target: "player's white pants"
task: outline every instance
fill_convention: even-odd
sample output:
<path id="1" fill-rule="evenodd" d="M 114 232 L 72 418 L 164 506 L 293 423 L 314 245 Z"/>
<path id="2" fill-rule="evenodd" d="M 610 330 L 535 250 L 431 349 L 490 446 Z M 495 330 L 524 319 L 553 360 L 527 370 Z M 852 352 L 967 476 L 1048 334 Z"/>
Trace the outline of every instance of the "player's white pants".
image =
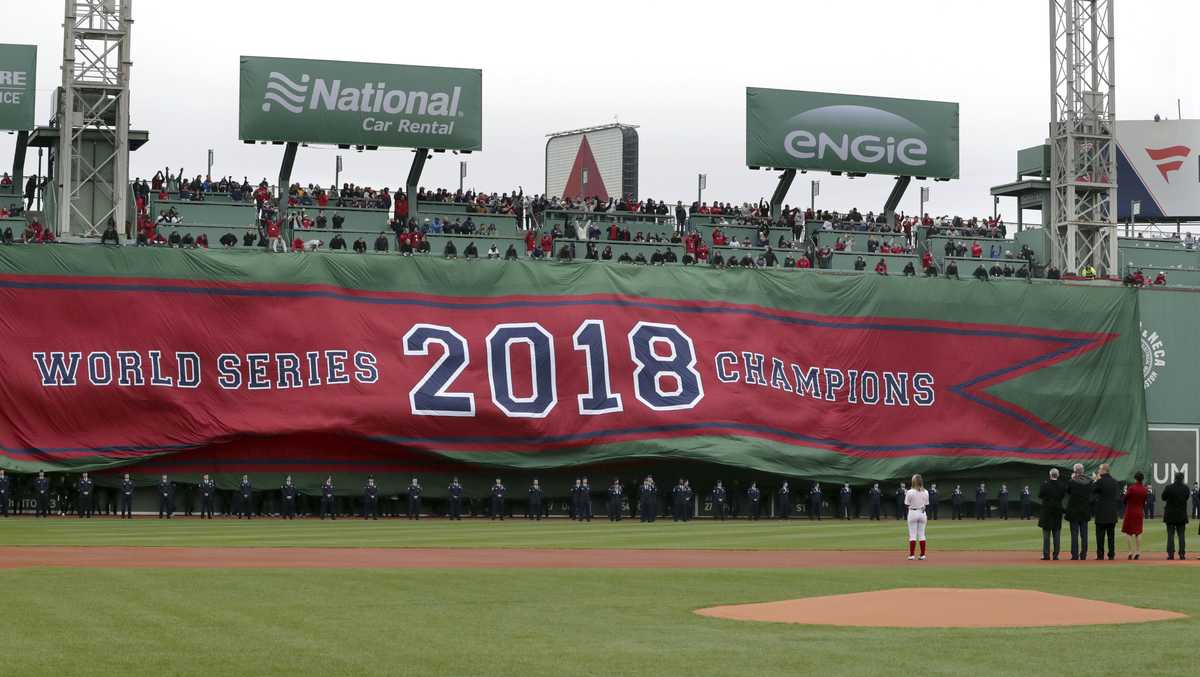
<path id="1" fill-rule="evenodd" d="M 926 534 L 927 516 L 925 512 L 914 510 L 909 510 L 907 519 L 909 538 L 910 541 L 922 541 L 926 540 Z"/>

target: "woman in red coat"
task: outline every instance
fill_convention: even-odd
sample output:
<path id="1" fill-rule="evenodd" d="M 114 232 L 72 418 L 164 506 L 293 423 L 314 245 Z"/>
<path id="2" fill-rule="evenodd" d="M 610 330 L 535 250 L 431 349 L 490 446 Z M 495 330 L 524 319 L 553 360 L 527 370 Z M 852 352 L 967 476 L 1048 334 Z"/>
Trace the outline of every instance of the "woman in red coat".
<path id="1" fill-rule="evenodd" d="M 1148 491 L 1143 482 L 1145 476 L 1138 471 L 1135 475 L 1135 484 L 1127 486 L 1124 498 L 1125 512 L 1121 531 L 1126 534 L 1129 545 L 1129 552 L 1128 559 L 1140 560 L 1140 537 L 1143 531 L 1144 507 Z"/>

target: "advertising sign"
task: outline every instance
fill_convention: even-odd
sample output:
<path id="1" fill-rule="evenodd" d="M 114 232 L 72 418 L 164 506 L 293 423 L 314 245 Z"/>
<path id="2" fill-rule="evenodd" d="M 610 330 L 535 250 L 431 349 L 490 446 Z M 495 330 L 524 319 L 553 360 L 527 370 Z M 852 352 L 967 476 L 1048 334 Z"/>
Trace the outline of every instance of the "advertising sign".
<path id="1" fill-rule="evenodd" d="M 747 165 L 754 167 L 788 168 L 955 179 L 959 177 L 959 108 L 957 103 L 757 88 L 747 88 Z"/>
<path id="2" fill-rule="evenodd" d="M 34 126 L 34 114 L 36 75 L 36 61 L 37 49 L 35 45 L 15 45 L 5 44 L 0 46 L 0 130 L 28 130 Z"/>
<path id="3" fill-rule="evenodd" d="M 276 141 L 480 151 L 482 144 L 482 74 L 481 70 L 419 66 L 242 56 L 240 69 L 239 138 L 243 140 Z"/>

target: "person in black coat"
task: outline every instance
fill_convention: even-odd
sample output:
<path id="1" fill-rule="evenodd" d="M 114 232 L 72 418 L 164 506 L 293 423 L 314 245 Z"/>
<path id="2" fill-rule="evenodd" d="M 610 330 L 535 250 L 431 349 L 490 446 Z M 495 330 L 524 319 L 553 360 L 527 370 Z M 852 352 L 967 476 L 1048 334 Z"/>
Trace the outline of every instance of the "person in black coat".
<path id="1" fill-rule="evenodd" d="M 727 495 L 726 489 L 723 486 L 722 481 L 718 480 L 711 494 L 712 510 L 715 519 L 724 521 L 726 513 L 725 507 Z"/>
<path id="2" fill-rule="evenodd" d="M 819 482 L 814 482 L 810 488 L 809 501 L 809 520 L 815 519 L 819 521 L 822 519 L 822 514 L 823 493 Z"/>
<path id="3" fill-rule="evenodd" d="M 851 520 L 851 510 L 852 492 L 848 483 L 839 490 L 839 517 L 844 520 Z"/>
<path id="4" fill-rule="evenodd" d="M 505 501 L 506 489 L 498 477 L 490 491 L 491 507 L 491 519 L 494 520 L 498 518 L 503 522 L 505 515 Z"/>
<path id="5" fill-rule="evenodd" d="M 168 476 L 164 474 L 158 484 L 157 490 L 159 495 L 159 519 L 163 519 L 164 515 L 167 519 L 171 518 L 174 511 L 174 501 L 175 487 L 173 483 L 169 481 Z"/>
<path id="6" fill-rule="evenodd" d="M 373 477 L 368 479 L 367 483 L 364 487 L 363 492 L 363 508 L 362 515 L 363 519 L 378 520 L 378 487 Z"/>
<path id="7" fill-rule="evenodd" d="M 939 494 L 936 483 L 932 483 L 928 491 L 929 500 L 929 504 L 927 507 L 927 517 L 929 521 L 937 520 L 939 511 L 938 506 L 938 498 Z"/>
<path id="8" fill-rule="evenodd" d="M 976 491 L 975 500 L 975 516 L 976 520 L 982 520 L 988 518 L 986 486 L 981 483 Z"/>
<path id="9" fill-rule="evenodd" d="M 421 503 L 421 499 L 422 489 L 417 478 L 412 478 L 410 485 L 407 492 L 407 518 L 411 520 L 419 520 L 422 508 Z"/>
<path id="10" fill-rule="evenodd" d="M 1067 496 L 1067 487 L 1060 479 L 1060 474 L 1058 468 L 1052 468 L 1049 472 L 1049 479 L 1043 482 L 1039 490 L 1038 496 L 1041 502 L 1041 510 L 1038 523 L 1043 532 L 1043 549 L 1042 560 L 1059 560 L 1063 514 L 1062 500 Z"/>
<path id="11" fill-rule="evenodd" d="M 1111 476 L 1108 464 L 1101 464 L 1098 477 L 1094 484 L 1093 489 L 1095 499 L 1094 516 L 1096 535 L 1096 551 L 1098 560 L 1103 558 L 1106 539 L 1108 560 L 1115 560 L 1115 525 L 1119 518 L 1121 499 L 1121 488 L 1115 479 Z"/>
<path id="12" fill-rule="evenodd" d="M 779 491 L 778 498 L 778 515 L 779 519 L 789 519 L 793 508 L 791 490 L 788 482 L 784 481 Z"/>
<path id="13" fill-rule="evenodd" d="M 904 512 L 907 512 L 905 505 L 906 489 L 905 484 L 901 482 L 895 493 L 895 506 L 896 510 L 895 515 L 895 519 L 898 521 L 905 518 Z"/>
<path id="14" fill-rule="evenodd" d="M 244 474 L 241 480 L 238 491 L 239 503 L 238 519 L 242 519 L 243 515 L 248 520 L 252 518 L 253 510 L 252 499 L 253 501 L 253 488 L 248 476 Z"/>
<path id="15" fill-rule="evenodd" d="M 1091 502 L 1093 494 L 1093 483 L 1084 473 L 1083 464 L 1074 464 L 1072 477 L 1066 482 L 1068 499 L 1066 511 L 1066 515 L 1071 531 L 1071 560 L 1086 560 L 1088 551 L 1088 526 L 1092 513 Z"/>
<path id="16" fill-rule="evenodd" d="M 1184 474 L 1178 471 L 1174 477 L 1174 482 L 1164 489 L 1161 496 L 1164 504 L 1163 509 L 1163 520 L 1167 529 L 1167 560 L 1175 560 L 1175 542 L 1177 536 L 1179 545 L 1178 551 L 1180 560 L 1186 560 L 1185 528 L 1188 522 L 1188 509 L 1187 504 L 1190 493 L 1184 481 Z"/>
<path id="17" fill-rule="evenodd" d="M 541 520 L 544 512 L 543 507 L 543 501 L 544 493 L 537 479 L 534 479 L 531 486 L 528 490 L 528 507 L 526 515 L 527 519 Z"/>
<path id="18" fill-rule="evenodd" d="M 1020 497 L 1022 517 L 1023 520 L 1030 519 L 1032 515 L 1032 497 L 1030 489 L 1028 485 L 1024 486 Z"/>
<path id="19" fill-rule="evenodd" d="M 962 520 L 962 505 L 963 495 L 960 485 L 956 485 L 952 493 L 952 519 L 957 520 Z"/>
<path id="20" fill-rule="evenodd" d="M 608 517 L 611 522 L 621 521 L 622 513 L 623 488 L 621 485 L 619 479 L 614 479 L 607 492 L 608 496 L 607 506 L 608 512 Z"/>
<path id="21" fill-rule="evenodd" d="M 463 488 L 456 476 L 452 481 L 448 488 L 449 500 L 449 508 L 448 519 L 461 521 L 462 502 Z M 536 479 L 533 486 L 537 486 Z"/>
<path id="22" fill-rule="evenodd" d="M 876 482 L 868 492 L 869 500 L 869 520 L 881 520 L 881 490 Z"/>
<path id="23" fill-rule="evenodd" d="M 1156 498 L 1154 493 L 1152 490 L 1148 492 L 1144 506 L 1144 518 L 1150 519 L 1154 519 L 1156 515 Z"/>

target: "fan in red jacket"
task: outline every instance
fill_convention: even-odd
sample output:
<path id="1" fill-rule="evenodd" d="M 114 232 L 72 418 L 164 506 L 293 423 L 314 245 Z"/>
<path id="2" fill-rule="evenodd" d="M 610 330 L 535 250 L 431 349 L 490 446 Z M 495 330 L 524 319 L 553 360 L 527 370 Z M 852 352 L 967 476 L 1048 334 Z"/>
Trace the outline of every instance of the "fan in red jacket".
<path id="1" fill-rule="evenodd" d="M 525 247 L 527 256 L 531 255 L 536 245 L 537 231 L 535 230 L 528 230 L 525 234 Z"/>
<path id="2" fill-rule="evenodd" d="M 718 228 L 713 230 L 712 237 L 714 247 L 715 246 L 724 246 L 727 242 L 725 235 Z"/>
<path id="3" fill-rule="evenodd" d="M 551 234 L 547 233 L 541 237 L 541 248 L 544 254 L 548 257 L 553 255 L 554 240 Z"/>
<path id="4" fill-rule="evenodd" d="M 296 237 L 292 242 L 291 247 L 292 252 L 302 252 L 304 249 L 304 242 L 300 237 Z"/>
<path id="5" fill-rule="evenodd" d="M 608 234 L 608 239 L 612 241 L 620 239 L 620 229 L 616 223 L 612 223 L 609 228 Z"/>
<path id="6" fill-rule="evenodd" d="M 934 260 L 931 252 L 927 251 L 922 255 L 922 268 L 927 269 L 933 265 Z"/>
<path id="7" fill-rule="evenodd" d="M 708 260 L 709 252 L 709 248 L 705 244 L 701 242 L 696 248 L 695 254 L 695 258 L 699 261 L 704 262 Z"/>
<path id="8" fill-rule="evenodd" d="M 807 255 L 801 255 L 798 259 L 796 263 L 797 268 L 809 269 L 812 267 L 812 263 Z"/>
<path id="9" fill-rule="evenodd" d="M 1157 286 L 1161 286 L 1166 285 L 1167 280 L 1165 273 L 1160 271 L 1154 280 L 1153 284 Z"/>
<path id="10" fill-rule="evenodd" d="M 881 275 L 887 275 L 887 265 L 885 260 L 881 258 L 878 262 L 875 267 L 875 272 Z"/>
<path id="11" fill-rule="evenodd" d="M 978 242 L 974 242 L 971 247 L 971 256 L 974 258 L 980 258 L 982 254 L 982 247 Z"/>

